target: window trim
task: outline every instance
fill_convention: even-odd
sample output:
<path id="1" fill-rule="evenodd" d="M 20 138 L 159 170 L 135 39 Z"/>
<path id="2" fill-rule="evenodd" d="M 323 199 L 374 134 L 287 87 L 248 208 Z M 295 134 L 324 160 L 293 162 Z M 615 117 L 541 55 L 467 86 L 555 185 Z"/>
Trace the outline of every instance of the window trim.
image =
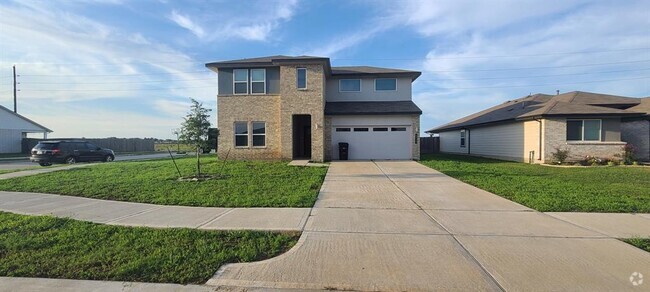
<path id="1" fill-rule="evenodd" d="M 466 131 L 465 129 L 461 129 L 460 132 L 460 148 L 466 148 L 466 138 L 467 136 Z"/>
<path id="2" fill-rule="evenodd" d="M 397 78 L 375 78 L 374 81 L 374 91 L 389 91 L 387 92 L 397 91 Z M 380 79 L 390 79 L 395 80 L 395 89 L 389 90 L 377 90 L 377 80 L 379 80 Z"/>
<path id="3" fill-rule="evenodd" d="M 266 93 L 266 68 L 251 68 L 249 71 L 249 78 L 250 94 L 253 95 L 265 95 Z M 255 70 L 262 70 L 263 74 L 263 80 L 261 81 L 253 81 L 253 76 L 252 72 Z M 253 83 L 261 83 L 259 82 L 263 83 L 263 89 L 264 89 L 262 93 L 254 93 L 253 90 Z"/>
<path id="4" fill-rule="evenodd" d="M 233 82 L 233 87 L 232 89 L 233 95 L 248 95 L 249 93 L 249 85 L 250 73 L 248 69 L 233 69 L 233 78 L 232 76 Z M 236 71 L 245 71 L 246 73 L 246 81 L 236 81 Z M 246 83 L 246 93 L 237 93 L 236 90 L 236 84 L 238 83 Z"/>
<path id="5" fill-rule="evenodd" d="M 569 140 L 567 139 L 568 133 L 568 127 L 566 127 L 566 133 L 565 138 L 567 142 L 602 142 L 602 130 L 603 132 L 602 123 L 602 119 L 566 119 L 566 121 L 565 125 L 568 125 L 569 120 L 570 121 L 580 121 L 581 123 L 581 140 Z M 599 129 L 598 133 L 599 135 L 598 140 L 586 140 L 585 137 L 585 121 L 599 121 Z"/>
<path id="6" fill-rule="evenodd" d="M 360 79 L 339 79 L 338 85 L 339 92 L 344 93 L 357 93 L 362 92 L 362 80 Z M 341 82 L 345 80 L 358 80 L 359 82 L 359 90 L 357 91 L 355 91 L 341 90 Z"/>
<path id="7" fill-rule="evenodd" d="M 305 67 L 297 67 L 296 70 L 296 88 L 299 90 L 306 90 L 308 89 L 307 82 L 307 73 L 308 75 L 307 68 Z M 305 78 L 305 86 L 303 87 L 299 87 L 299 72 L 300 70 L 304 70 Z"/>
<path id="8" fill-rule="evenodd" d="M 267 142 L 266 135 L 267 123 L 264 121 L 254 121 L 252 122 L 251 123 L 251 132 L 250 130 L 251 138 L 251 147 L 254 148 L 266 148 L 267 146 L 266 140 Z M 256 123 L 260 123 L 264 124 L 264 133 L 262 134 L 257 133 L 259 134 L 254 133 L 254 124 Z M 254 143 L 254 137 L 257 136 L 264 136 L 264 145 L 260 146 L 255 146 Z"/>
<path id="9" fill-rule="evenodd" d="M 249 123 L 246 121 L 235 121 L 233 124 L 233 131 L 234 137 L 233 144 L 234 148 L 250 148 L 249 133 L 250 133 L 249 128 Z M 245 134 L 237 134 L 237 125 L 238 123 L 242 123 L 246 124 L 247 133 Z M 246 136 L 247 145 L 243 146 L 239 146 L 235 143 L 237 143 L 237 136 Z"/>

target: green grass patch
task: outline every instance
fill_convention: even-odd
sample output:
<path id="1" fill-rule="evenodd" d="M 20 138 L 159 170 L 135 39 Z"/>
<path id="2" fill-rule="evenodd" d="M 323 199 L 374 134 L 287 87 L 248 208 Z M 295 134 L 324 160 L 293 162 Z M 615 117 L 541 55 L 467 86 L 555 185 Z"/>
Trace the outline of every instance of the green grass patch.
<path id="1" fill-rule="evenodd" d="M 633 212 L 646 213 L 650 212 L 650 168 L 642 167 L 593 167 L 565 168 L 544 166 L 459 155 L 436 154 L 422 156 L 421 163 L 450 176 L 526 206 L 544 212 Z"/>
<path id="2" fill-rule="evenodd" d="M 312 207 L 315 202 L 327 169 L 318 167 L 301 167 L 289 166 L 283 161 L 227 161 L 225 165 L 214 156 L 205 156 L 201 158 L 203 172 L 213 174 L 223 173 L 224 178 L 197 182 L 177 182 L 178 175 L 171 159 L 143 161 L 127 161 L 101 164 L 92 166 L 5 180 L 0 185 L 0 190 L 48 193 L 87 197 L 102 199 L 173 205 L 231 207 Z M 194 174 L 196 166 L 195 157 L 175 159 L 184 176 Z"/>
<path id="3" fill-rule="evenodd" d="M 276 256 L 286 251 L 298 241 L 299 233 L 278 233 L 247 231 L 208 231 L 189 229 L 161 229 L 104 225 L 67 219 L 38 216 L 27 216 L 0 212 L 0 276 L 19 277 L 33 277 L 104 280 L 181 283 L 204 283 L 225 263 L 256 261 Z"/>
<path id="4" fill-rule="evenodd" d="M 644 250 L 648 252 L 650 252 L 650 238 L 631 238 L 627 239 L 621 239 L 625 242 L 632 245 Z"/>

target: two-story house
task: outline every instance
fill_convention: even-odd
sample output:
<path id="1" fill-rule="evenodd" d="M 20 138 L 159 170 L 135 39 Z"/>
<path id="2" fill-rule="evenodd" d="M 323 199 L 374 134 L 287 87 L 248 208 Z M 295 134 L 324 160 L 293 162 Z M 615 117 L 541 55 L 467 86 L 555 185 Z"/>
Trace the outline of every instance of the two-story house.
<path id="1" fill-rule="evenodd" d="M 411 101 L 411 83 L 420 76 L 421 72 L 404 70 L 362 66 L 346 67 L 331 67 L 329 58 L 306 56 L 271 56 L 266 57 L 207 63 L 206 67 L 218 73 L 217 122 L 220 131 L 218 156 L 222 158 L 226 156 L 236 159 L 307 159 L 315 161 L 338 160 L 338 142 L 349 143 L 349 159 L 419 159 L 419 131 L 421 110 Z"/>

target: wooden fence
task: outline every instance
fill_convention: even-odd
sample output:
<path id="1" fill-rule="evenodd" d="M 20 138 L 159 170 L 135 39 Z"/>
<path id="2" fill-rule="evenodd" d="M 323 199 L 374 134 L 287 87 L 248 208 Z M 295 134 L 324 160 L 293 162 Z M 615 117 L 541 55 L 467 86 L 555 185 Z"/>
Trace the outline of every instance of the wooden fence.
<path id="1" fill-rule="evenodd" d="M 110 149 L 116 152 L 150 152 L 155 151 L 154 144 L 154 139 L 130 138 L 98 138 L 88 139 L 68 138 L 46 139 L 22 138 L 22 153 L 29 154 L 32 148 L 40 141 L 79 140 L 86 141 L 100 147 Z"/>
<path id="2" fill-rule="evenodd" d="M 420 153 L 423 154 L 429 154 L 438 153 L 440 150 L 440 142 L 439 137 L 421 137 L 420 140 Z"/>

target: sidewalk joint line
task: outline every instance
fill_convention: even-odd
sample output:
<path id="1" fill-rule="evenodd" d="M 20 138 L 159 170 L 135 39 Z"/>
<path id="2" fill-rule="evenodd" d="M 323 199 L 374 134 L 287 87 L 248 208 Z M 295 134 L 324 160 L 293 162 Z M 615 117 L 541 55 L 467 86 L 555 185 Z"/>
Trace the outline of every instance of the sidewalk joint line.
<path id="1" fill-rule="evenodd" d="M 161 209 L 166 206 L 154 206 L 156 207 L 151 207 L 148 209 L 143 210 L 132 214 L 130 214 L 115 218 L 111 220 L 103 222 L 103 224 L 110 224 L 115 222 L 118 221 L 129 218 L 144 214 L 151 212 L 155 210 Z"/>
<path id="2" fill-rule="evenodd" d="M 217 215 L 213 218 L 206 221 L 206 222 L 199 225 L 194 228 L 199 229 L 211 223 L 212 223 L 218 219 L 232 212 L 238 208 L 230 208 L 230 209 L 222 213 Z"/>

